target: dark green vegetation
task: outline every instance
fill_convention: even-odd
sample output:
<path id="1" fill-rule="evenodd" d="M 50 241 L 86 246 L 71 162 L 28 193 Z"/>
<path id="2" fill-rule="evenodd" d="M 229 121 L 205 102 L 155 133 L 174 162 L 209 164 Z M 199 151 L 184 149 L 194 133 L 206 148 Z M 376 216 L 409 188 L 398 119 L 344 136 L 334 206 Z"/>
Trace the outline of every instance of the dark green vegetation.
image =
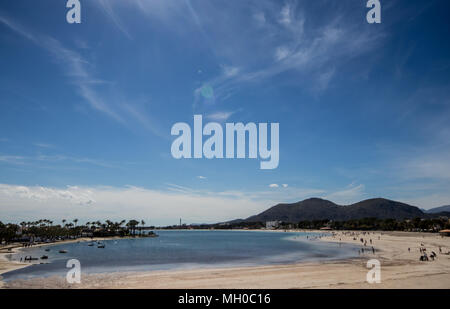
<path id="1" fill-rule="evenodd" d="M 252 222 L 261 221 L 261 222 L 278 220 L 285 222 L 292 222 L 319 220 L 324 220 L 343 221 L 366 218 L 391 219 L 401 220 L 408 218 L 424 217 L 425 215 L 419 208 L 399 202 L 379 198 L 366 200 L 347 206 L 340 206 L 330 201 L 317 198 L 312 198 L 300 202 L 289 204 L 278 204 L 259 214 L 248 218 L 244 221 Z"/>
<path id="2" fill-rule="evenodd" d="M 61 224 L 57 225 L 53 225 L 53 221 L 43 219 L 32 222 L 22 222 L 18 225 L 9 223 L 4 225 L 0 220 L 0 244 L 4 242 L 40 242 L 61 240 L 68 239 L 75 239 L 81 237 L 112 237 L 116 236 L 120 237 L 135 236 L 147 236 L 148 234 L 142 232 L 145 230 L 152 229 L 155 227 L 145 227 L 145 222 L 135 220 L 115 222 L 107 220 L 103 223 L 99 221 L 91 222 L 87 222 L 83 225 L 78 225 L 78 218 L 69 222 L 63 219 Z M 151 231 L 149 235 L 153 235 Z"/>
<path id="3" fill-rule="evenodd" d="M 329 228 L 339 230 L 370 230 L 423 231 L 436 232 L 442 229 L 450 228 L 449 218 L 450 212 L 426 213 L 416 207 L 403 203 L 381 198 L 365 200 L 348 206 L 340 206 L 330 201 L 318 198 L 312 198 L 291 204 L 278 204 L 259 214 L 245 219 L 239 219 L 209 226 L 203 225 L 195 228 L 208 228 L 222 229 L 243 228 L 256 229 L 265 227 L 267 221 L 277 221 L 276 228 L 281 229 L 291 228 L 312 229 Z"/>
<path id="4" fill-rule="evenodd" d="M 265 228 L 268 221 L 276 221 L 274 228 L 283 229 L 291 228 L 312 229 L 329 228 L 339 230 L 366 230 L 407 231 L 421 231 L 436 232 L 442 229 L 450 229 L 450 212 L 428 213 L 408 204 L 380 198 L 367 200 L 346 206 L 341 206 L 327 200 L 316 198 L 311 198 L 300 202 L 289 204 L 278 204 L 259 214 L 245 219 L 239 219 L 222 223 L 193 225 L 176 225 L 163 228 L 165 229 L 258 229 Z M 145 222 L 135 220 L 116 222 L 106 220 L 104 224 L 99 221 L 88 222 L 84 225 L 78 225 L 78 219 L 69 222 L 62 220 L 62 225 L 53 225 L 52 221 L 43 219 L 35 222 L 23 222 L 19 225 L 13 224 L 4 224 L 0 222 L 0 242 L 23 241 L 50 241 L 82 237 L 141 236 L 149 236 L 142 231 L 155 228 L 153 227 L 145 227 Z M 151 231 L 150 236 L 154 235 Z"/>

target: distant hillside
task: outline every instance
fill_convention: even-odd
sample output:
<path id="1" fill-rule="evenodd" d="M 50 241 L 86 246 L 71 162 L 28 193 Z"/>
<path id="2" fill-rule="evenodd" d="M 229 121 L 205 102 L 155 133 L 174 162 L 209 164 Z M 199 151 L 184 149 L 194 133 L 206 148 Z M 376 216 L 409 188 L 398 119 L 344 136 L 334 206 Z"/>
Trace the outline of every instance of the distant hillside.
<path id="1" fill-rule="evenodd" d="M 445 205 L 447 206 L 443 206 L 430 209 L 425 211 L 427 213 L 433 214 L 436 213 L 446 212 L 450 212 L 450 205 Z"/>
<path id="2" fill-rule="evenodd" d="M 287 222 L 293 222 L 319 220 L 327 219 L 336 221 L 340 221 L 373 217 L 381 219 L 397 219 L 399 220 L 407 218 L 424 217 L 424 213 L 418 208 L 407 204 L 390 200 L 380 198 L 365 200 L 351 205 L 345 206 L 338 205 L 330 201 L 318 198 L 312 198 L 295 203 L 289 204 L 278 204 L 259 214 L 243 220 L 249 222 L 261 222 L 277 220 Z"/>

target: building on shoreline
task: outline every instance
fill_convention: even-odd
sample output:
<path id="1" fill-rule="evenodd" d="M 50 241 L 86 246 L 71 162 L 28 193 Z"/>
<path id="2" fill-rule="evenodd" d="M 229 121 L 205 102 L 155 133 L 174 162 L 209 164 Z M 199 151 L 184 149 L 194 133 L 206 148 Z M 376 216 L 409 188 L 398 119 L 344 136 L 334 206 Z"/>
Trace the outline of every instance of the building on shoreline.
<path id="1" fill-rule="evenodd" d="M 276 220 L 274 221 L 267 221 L 266 224 L 266 229 L 274 229 L 278 228 L 281 222 L 281 221 Z"/>

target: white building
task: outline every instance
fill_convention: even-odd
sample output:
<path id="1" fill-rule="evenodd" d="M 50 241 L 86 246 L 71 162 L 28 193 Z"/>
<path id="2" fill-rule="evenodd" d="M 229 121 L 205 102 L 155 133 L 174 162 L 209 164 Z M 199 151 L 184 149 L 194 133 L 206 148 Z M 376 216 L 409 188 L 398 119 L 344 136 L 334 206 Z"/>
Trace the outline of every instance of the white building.
<path id="1" fill-rule="evenodd" d="M 276 220 L 274 221 L 267 221 L 266 224 L 266 229 L 274 229 L 278 228 L 281 222 L 281 221 Z"/>

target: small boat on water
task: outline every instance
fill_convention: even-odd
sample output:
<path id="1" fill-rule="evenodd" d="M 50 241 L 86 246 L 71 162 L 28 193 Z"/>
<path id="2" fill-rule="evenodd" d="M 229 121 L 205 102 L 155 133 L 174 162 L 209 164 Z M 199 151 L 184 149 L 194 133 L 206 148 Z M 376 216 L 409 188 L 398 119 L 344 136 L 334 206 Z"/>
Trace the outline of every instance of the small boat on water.
<path id="1" fill-rule="evenodd" d="M 160 236 L 152 231 L 151 231 L 145 236 L 150 237 L 158 237 Z"/>
<path id="2" fill-rule="evenodd" d="M 48 259 L 48 256 L 44 255 L 40 258 L 43 259 Z"/>
<path id="3" fill-rule="evenodd" d="M 59 253 L 67 253 L 67 250 L 59 250 Z"/>
<path id="4" fill-rule="evenodd" d="M 88 246 L 94 246 L 94 243 L 89 243 Z"/>
<path id="5" fill-rule="evenodd" d="M 105 244 L 100 244 L 102 243 L 98 244 L 97 248 L 105 248 Z"/>
<path id="6" fill-rule="evenodd" d="M 44 250 L 47 252 L 51 250 L 48 248 Z"/>

